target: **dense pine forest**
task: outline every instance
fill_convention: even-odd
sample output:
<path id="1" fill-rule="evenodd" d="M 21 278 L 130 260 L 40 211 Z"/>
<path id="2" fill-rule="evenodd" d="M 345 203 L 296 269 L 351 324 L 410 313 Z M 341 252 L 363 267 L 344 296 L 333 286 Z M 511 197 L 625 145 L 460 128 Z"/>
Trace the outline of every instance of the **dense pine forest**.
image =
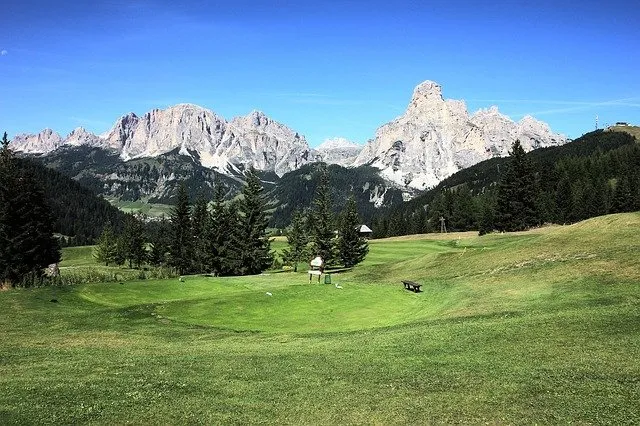
<path id="1" fill-rule="evenodd" d="M 200 194 L 195 200 L 189 198 L 185 183 L 180 186 L 176 201 L 168 218 L 146 223 L 133 215 L 127 215 L 123 230 L 118 232 L 107 226 L 100 236 L 94 254 L 97 261 L 107 266 L 128 264 L 129 268 L 139 268 L 148 265 L 158 268 L 166 268 L 181 275 L 192 274 L 207 274 L 218 276 L 251 275 L 260 273 L 269 268 L 279 269 L 283 266 L 289 266 L 295 270 L 300 262 L 306 263 L 313 256 L 322 257 L 324 267 L 340 265 L 348 268 L 362 262 L 368 252 L 368 243 L 359 231 L 360 218 L 357 212 L 355 197 L 350 197 L 340 215 L 335 215 L 332 208 L 333 204 L 327 168 L 323 164 L 318 169 L 319 181 L 312 195 L 311 207 L 303 210 L 299 209 L 293 213 L 293 222 L 287 231 L 288 248 L 283 251 L 281 261 L 275 258 L 270 248 L 271 240 L 266 230 L 268 222 L 267 208 L 268 204 L 263 185 L 254 169 L 245 172 L 245 182 L 239 197 L 229 202 L 224 199 L 225 188 L 218 181 L 215 188 L 213 199 L 209 200 Z"/>
<path id="2" fill-rule="evenodd" d="M 26 171 L 41 185 L 44 192 L 45 203 L 50 207 L 54 219 L 53 228 L 54 232 L 62 236 L 60 240 L 61 245 L 80 245 L 93 244 L 102 231 L 105 225 L 109 222 L 115 229 L 123 229 L 125 214 L 100 197 L 74 180 L 55 170 L 46 167 L 34 161 L 21 158 L 15 158 L 17 168 Z"/>
<path id="3" fill-rule="evenodd" d="M 321 176 L 325 169 L 328 174 L 328 188 L 332 201 L 331 210 L 336 214 L 343 210 L 351 194 L 355 198 L 359 216 L 364 223 L 371 223 L 372 218 L 381 211 L 386 211 L 385 206 L 402 204 L 403 200 L 401 190 L 386 182 L 379 175 L 377 169 L 369 166 L 362 166 L 355 168 L 347 168 L 337 165 L 326 165 L 322 163 L 314 163 L 303 166 L 299 169 L 284 175 L 268 195 L 274 200 L 274 208 L 271 214 L 270 226 L 276 228 L 284 228 L 289 226 L 293 213 L 296 209 L 305 208 L 311 206 L 317 188 L 320 183 Z M 370 198 L 377 194 L 376 201 Z"/>
<path id="4" fill-rule="evenodd" d="M 564 146 L 535 150 L 518 159 L 513 154 L 507 158 L 493 158 L 461 171 L 440 183 L 437 187 L 400 206 L 387 215 L 379 215 L 373 222 L 374 237 L 381 237 L 430 232 L 478 230 L 482 233 L 497 230 L 514 230 L 504 224 L 504 207 L 499 198 L 523 181 L 530 181 L 531 187 L 530 199 L 533 216 L 523 229 L 548 223 L 566 224 L 605 214 L 640 210 L 640 144 L 628 133 L 599 130 L 587 134 Z M 529 176 L 513 174 L 514 163 L 525 161 L 530 165 Z"/>

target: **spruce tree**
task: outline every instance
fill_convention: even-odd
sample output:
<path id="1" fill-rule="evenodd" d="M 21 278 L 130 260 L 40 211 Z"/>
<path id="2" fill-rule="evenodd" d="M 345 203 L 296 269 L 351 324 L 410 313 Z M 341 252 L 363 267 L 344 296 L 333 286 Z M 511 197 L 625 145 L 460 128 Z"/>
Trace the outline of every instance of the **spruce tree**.
<path id="1" fill-rule="evenodd" d="M 150 243 L 150 249 L 148 259 L 151 265 L 158 267 L 159 266 L 165 265 L 169 248 L 168 237 L 170 233 L 170 229 L 169 224 L 163 215 L 160 221 L 158 222 L 151 228 L 152 232 L 148 232 Z"/>
<path id="2" fill-rule="evenodd" d="M 208 271 L 216 276 L 225 275 L 231 275 L 234 268 L 231 264 L 231 252 L 230 247 L 232 239 L 232 225 L 231 214 L 224 202 L 224 188 L 216 177 L 212 206 L 205 224 L 204 239 L 204 250 L 206 254 L 206 267 Z"/>
<path id="3" fill-rule="evenodd" d="M 495 197 L 490 193 L 485 195 L 479 199 L 477 204 L 479 209 L 478 226 L 479 235 L 481 236 L 492 232 L 495 228 Z"/>
<path id="4" fill-rule="evenodd" d="M 629 178 L 626 173 L 620 177 L 616 183 L 612 205 L 612 211 L 615 213 L 627 212 L 632 210 L 633 198 L 631 183 Z"/>
<path id="5" fill-rule="evenodd" d="M 17 167 L 12 153 L 8 146 L 9 142 L 5 133 L 2 140 L 2 147 L 0 151 L 0 280 L 10 282 L 15 285 L 19 285 L 28 274 L 37 277 L 43 276 L 43 270 L 50 264 L 60 262 L 60 250 L 58 242 L 53 234 L 53 227 L 54 219 L 49 208 L 45 203 L 43 190 L 26 169 Z"/>
<path id="6" fill-rule="evenodd" d="M 294 211 L 291 221 L 291 224 L 287 233 L 287 242 L 289 248 L 284 251 L 283 258 L 286 262 L 290 262 L 293 266 L 294 272 L 297 272 L 298 263 L 305 260 L 310 255 L 308 246 L 309 242 L 308 227 L 308 223 L 307 216 L 301 211 L 298 209 Z"/>
<path id="7" fill-rule="evenodd" d="M 329 177 L 326 165 L 323 164 L 319 171 L 320 175 L 312 204 L 310 230 L 311 240 L 313 244 L 314 254 L 321 257 L 326 265 L 333 263 L 335 259 L 334 236 L 334 218 L 331 208 L 332 204 L 329 183 Z"/>
<path id="8" fill-rule="evenodd" d="M 361 223 L 358 214 L 355 198 L 352 195 L 347 202 L 340 219 L 340 223 L 338 243 L 338 250 L 340 259 L 345 267 L 353 267 L 364 260 L 369 250 L 368 243 L 366 239 L 359 233 L 359 227 Z"/>
<path id="9" fill-rule="evenodd" d="M 206 244 L 205 232 L 209 218 L 207 206 L 207 202 L 202 195 L 199 195 L 194 204 L 191 215 L 191 227 L 194 238 L 193 263 L 195 272 L 200 273 L 206 272 L 207 257 L 208 257 Z"/>
<path id="10" fill-rule="evenodd" d="M 570 180 L 566 172 L 560 179 L 556 186 L 556 219 L 561 223 L 566 223 L 570 221 L 572 206 L 572 189 Z"/>
<path id="11" fill-rule="evenodd" d="M 244 275 L 251 275 L 261 273 L 272 265 L 273 256 L 270 250 L 270 240 L 266 233 L 268 223 L 266 198 L 263 194 L 264 189 L 252 166 L 246 174 L 246 180 L 242 192 L 243 196 L 238 205 L 238 246 L 241 250 L 239 252 L 239 274 Z"/>
<path id="12" fill-rule="evenodd" d="M 540 224 L 540 219 L 537 205 L 539 198 L 539 189 L 535 167 L 527 156 L 519 141 L 517 139 L 512 146 L 510 153 L 510 160 L 506 172 L 502 177 L 498 187 L 496 221 L 496 228 L 501 231 L 518 231 L 525 230 Z"/>
<path id="13" fill-rule="evenodd" d="M 193 243 L 194 240 L 191 227 L 189 198 L 184 183 L 182 183 L 178 190 L 176 203 L 172 210 L 170 215 L 171 241 L 169 247 L 169 263 L 181 275 L 189 273 L 192 267 Z"/>
<path id="14" fill-rule="evenodd" d="M 117 238 L 113 231 L 111 224 L 109 222 L 99 237 L 93 255 L 98 262 L 103 263 L 107 266 L 111 263 L 115 263 L 115 261 L 117 250 Z"/>
<path id="15" fill-rule="evenodd" d="M 144 226 L 141 218 L 137 217 L 132 214 L 127 214 L 125 218 L 125 224 L 121 239 L 123 243 L 125 252 L 125 256 L 129 263 L 130 269 L 135 265 L 138 269 L 146 260 L 147 256 L 145 239 Z"/>

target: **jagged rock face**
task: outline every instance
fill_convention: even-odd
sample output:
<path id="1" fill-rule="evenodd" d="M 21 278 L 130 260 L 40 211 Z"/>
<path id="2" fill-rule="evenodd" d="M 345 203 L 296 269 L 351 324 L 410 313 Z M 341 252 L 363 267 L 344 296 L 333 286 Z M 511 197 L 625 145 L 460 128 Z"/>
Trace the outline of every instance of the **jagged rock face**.
<path id="1" fill-rule="evenodd" d="M 323 161 L 329 164 L 337 164 L 344 167 L 350 166 L 355 160 L 362 150 L 363 146 L 354 143 L 342 138 L 326 139 L 323 143 L 315 148 L 322 161 Z"/>
<path id="2" fill-rule="evenodd" d="M 109 147 L 119 148 L 121 158 L 125 160 L 148 157 L 155 157 L 173 150 L 179 148 L 181 154 L 190 155 L 191 151 L 199 154 L 203 166 L 227 169 L 227 158 L 220 154 L 217 150 L 225 136 L 227 129 L 226 121 L 211 111 L 195 105 L 181 104 L 163 110 L 155 109 L 139 117 L 132 113 L 121 117 L 107 134 L 103 135 Z"/>
<path id="3" fill-rule="evenodd" d="M 15 136 L 11 143 L 11 148 L 29 154 L 45 154 L 54 150 L 62 146 L 64 142 L 59 134 L 50 129 L 46 129 L 37 134 L 23 134 Z"/>
<path id="4" fill-rule="evenodd" d="M 319 156 L 311 150 L 304 137 L 285 126 L 271 119 L 261 112 L 254 111 L 246 116 L 234 118 L 229 124 L 231 136 L 228 143 L 227 152 L 231 163 L 241 163 L 246 166 L 250 165 L 259 170 L 272 170 L 279 176 L 299 168 L 303 165 L 312 162 L 319 161 Z"/>
<path id="5" fill-rule="evenodd" d="M 68 135 L 64 141 L 64 145 L 77 146 L 81 146 L 81 145 L 93 147 L 100 147 L 103 143 L 102 139 L 92 133 L 87 132 L 84 128 L 80 127 L 75 129 Z"/>
<path id="6" fill-rule="evenodd" d="M 565 143 L 566 137 L 553 133 L 546 124 L 526 116 L 517 124 L 494 107 L 469 115 L 464 101 L 443 99 L 441 87 L 437 83 L 426 81 L 415 88 L 411 101 L 405 114 L 377 129 L 375 138 L 362 147 L 341 139 L 330 140 L 315 149 L 310 149 L 304 137 L 257 111 L 229 122 L 207 109 L 191 104 L 181 104 L 162 110 L 155 109 L 140 117 L 133 113 L 122 116 L 109 131 L 98 137 L 79 127 L 64 139 L 49 129 L 37 135 L 18 135 L 11 144 L 13 149 L 27 153 L 46 154 L 63 146 L 86 146 L 104 148 L 117 152 L 122 160 L 129 161 L 133 159 L 159 156 L 177 149 L 181 155 L 190 155 L 203 166 L 230 175 L 251 165 L 258 170 L 275 172 L 279 177 L 306 164 L 319 161 L 346 166 L 372 165 L 381 171 L 383 177 L 403 187 L 409 192 L 429 188 L 456 172 L 488 158 L 507 155 L 513 142 L 519 138 L 525 150 Z"/>
<path id="7" fill-rule="evenodd" d="M 562 144 L 567 141 L 566 137 L 552 133 L 547 125 L 528 116 L 516 123 L 493 107 L 487 110 L 480 110 L 470 118 L 464 101 L 444 99 L 439 84 L 427 81 L 417 86 L 405 114 L 379 128 L 374 139 L 368 142 L 353 164 L 358 165 L 369 164 L 380 169 L 384 177 L 401 185 L 420 190 L 435 186 L 442 180 L 462 169 L 489 158 L 507 155 L 512 143 L 519 138 L 525 150 Z"/>
<path id="8" fill-rule="evenodd" d="M 234 169 L 252 166 L 259 170 L 273 171 L 280 176 L 310 162 L 319 161 L 321 157 L 310 148 L 304 137 L 285 126 L 272 120 L 261 112 L 255 111 L 243 117 L 238 117 L 229 122 L 207 109 L 192 104 L 182 104 L 162 110 L 156 109 L 140 117 L 133 113 L 122 116 L 109 131 L 100 136 L 93 135 L 81 128 L 76 129 L 64 139 L 50 130 L 46 130 L 37 135 L 19 135 L 12 142 L 12 149 L 27 153 L 46 154 L 62 146 L 79 146 L 84 145 L 116 150 L 124 161 L 138 158 L 155 157 L 179 148 L 180 155 L 195 155 L 203 166 L 227 173 Z"/>

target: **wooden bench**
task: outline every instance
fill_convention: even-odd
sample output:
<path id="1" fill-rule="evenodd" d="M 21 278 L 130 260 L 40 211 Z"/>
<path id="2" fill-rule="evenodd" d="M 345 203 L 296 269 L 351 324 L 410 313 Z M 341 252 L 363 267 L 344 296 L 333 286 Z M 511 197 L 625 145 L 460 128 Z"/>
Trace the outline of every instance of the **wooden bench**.
<path id="1" fill-rule="evenodd" d="M 403 285 L 406 290 L 414 291 L 416 293 L 421 292 L 420 287 L 421 289 L 421 285 L 415 282 L 406 280 L 402 280 Z"/>

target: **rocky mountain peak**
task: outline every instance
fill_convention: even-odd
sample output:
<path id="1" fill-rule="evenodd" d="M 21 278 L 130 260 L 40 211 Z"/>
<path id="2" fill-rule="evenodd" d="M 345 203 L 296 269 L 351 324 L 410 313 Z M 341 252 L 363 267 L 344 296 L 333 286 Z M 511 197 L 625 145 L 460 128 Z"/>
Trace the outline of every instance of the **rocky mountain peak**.
<path id="1" fill-rule="evenodd" d="M 246 117 L 251 124 L 255 127 L 259 127 L 268 125 L 272 120 L 261 111 L 257 110 L 252 110 Z"/>
<path id="2" fill-rule="evenodd" d="M 63 140 L 59 134 L 51 129 L 47 128 L 36 134 L 24 134 L 16 135 L 11 142 L 12 149 L 32 154 L 45 154 L 58 148 L 63 144 Z"/>
<path id="3" fill-rule="evenodd" d="M 339 137 L 327 139 L 322 143 L 315 148 L 320 151 L 324 150 L 341 149 L 361 149 L 362 146 L 350 141 L 345 138 Z"/>
<path id="4" fill-rule="evenodd" d="M 353 165 L 370 164 L 380 169 L 384 177 L 405 187 L 422 190 L 432 187 L 455 172 L 489 158 L 507 155 L 510 147 L 516 139 L 520 140 L 525 150 L 566 143 L 566 137 L 552 133 L 546 124 L 527 116 L 517 123 L 500 113 L 496 106 L 481 110 L 469 117 L 464 101 L 443 99 L 441 86 L 433 81 L 425 81 L 416 87 L 406 112 L 401 116 L 379 128 L 374 139 L 367 144 L 355 160 Z"/>
<path id="5" fill-rule="evenodd" d="M 338 137 L 337 138 L 327 139 L 323 143 L 316 147 L 316 150 L 319 154 L 324 162 L 332 164 L 336 164 L 347 167 L 351 165 L 357 157 L 363 147 L 344 138 Z"/>
<path id="6" fill-rule="evenodd" d="M 413 93 L 412 100 L 423 98 L 433 101 L 443 101 L 442 91 L 442 87 L 437 83 L 433 81 L 428 80 L 421 83 L 415 88 Z"/>
<path id="7" fill-rule="evenodd" d="M 79 127 L 75 129 L 65 138 L 64 143 L 65 145 L 78 146 L 82 145 L 95 146 L 101 146 L 101 139 L 97 136 L 87 131 L 83 127 Z"/>

